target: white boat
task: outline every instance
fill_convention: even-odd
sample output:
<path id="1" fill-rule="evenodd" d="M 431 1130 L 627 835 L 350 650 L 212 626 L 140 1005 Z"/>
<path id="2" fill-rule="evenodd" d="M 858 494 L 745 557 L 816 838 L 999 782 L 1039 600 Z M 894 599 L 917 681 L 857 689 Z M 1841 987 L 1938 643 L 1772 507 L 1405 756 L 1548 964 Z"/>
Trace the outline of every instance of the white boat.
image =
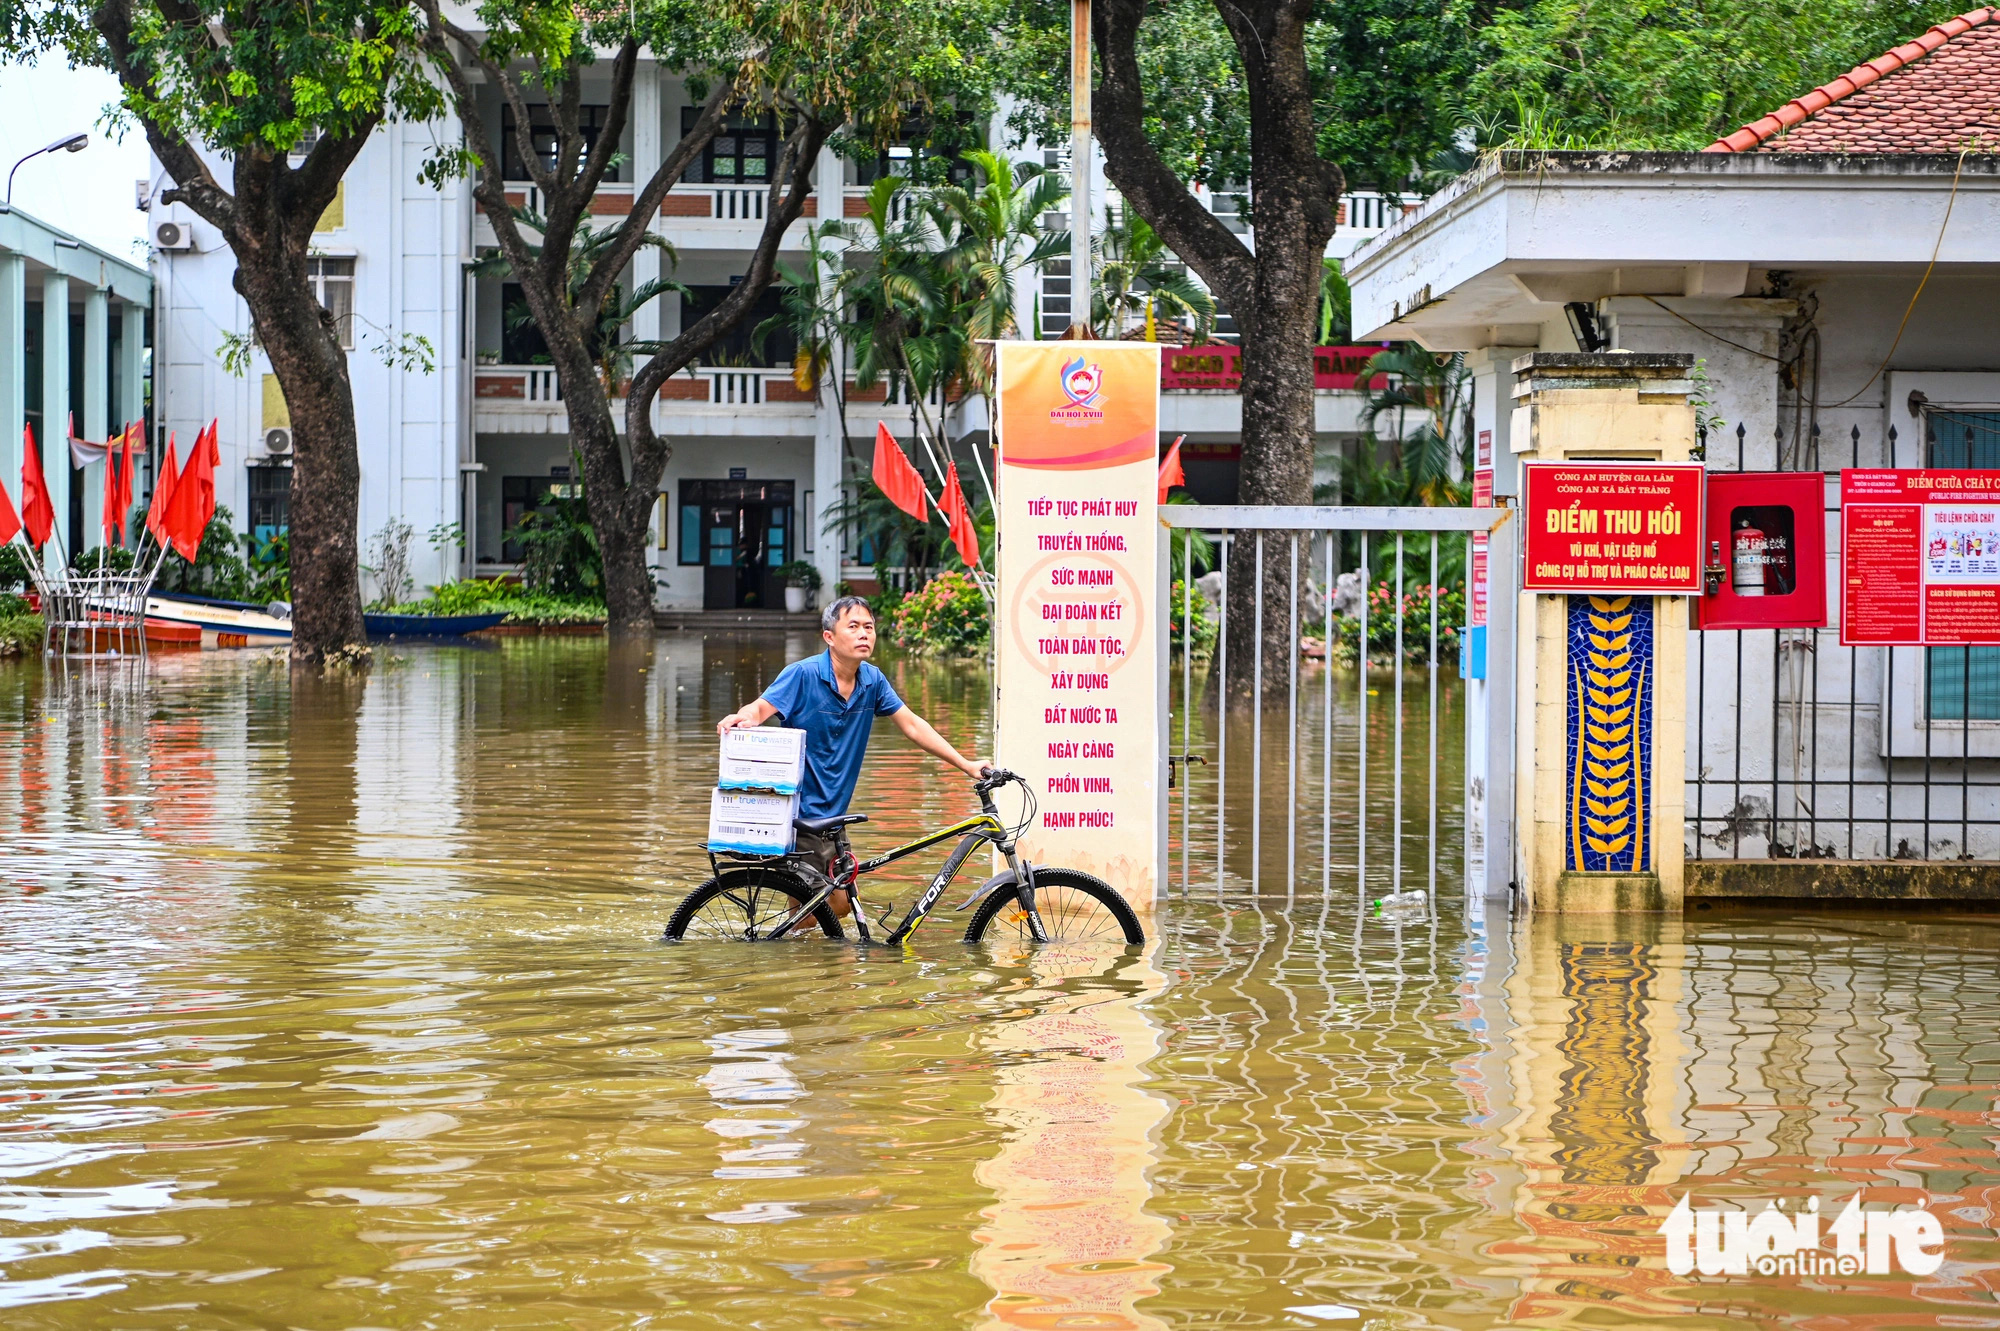
<path id="1" fill-rule="evenodd" d="M 192 625 L 200 629 L 203 648 L 286 645 L 293 639 L 288 607 L 279 601 L 268 606 L 175 593 L 154 591 L 148 596 L 146 614 L 150 618 Z M 283 608 L 284 616 L 272 613 L 273 608 Z"/>

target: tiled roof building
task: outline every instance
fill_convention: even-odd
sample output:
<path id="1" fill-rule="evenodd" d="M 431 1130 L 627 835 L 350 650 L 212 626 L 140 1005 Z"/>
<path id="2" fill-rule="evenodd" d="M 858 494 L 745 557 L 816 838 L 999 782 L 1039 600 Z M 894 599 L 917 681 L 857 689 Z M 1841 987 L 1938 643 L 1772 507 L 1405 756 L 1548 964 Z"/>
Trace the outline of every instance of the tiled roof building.
<path id="1" fill-rule="evenodd" d="M 2000 152 L 2000 21 L 2000 10 L 1985 6 L 1935 26 L 1921 36 L 1863 64 L 1708 146 L 1707 152 L 1862 153 L 1957 154 L 1967 149 L 1987 153 Z"/>

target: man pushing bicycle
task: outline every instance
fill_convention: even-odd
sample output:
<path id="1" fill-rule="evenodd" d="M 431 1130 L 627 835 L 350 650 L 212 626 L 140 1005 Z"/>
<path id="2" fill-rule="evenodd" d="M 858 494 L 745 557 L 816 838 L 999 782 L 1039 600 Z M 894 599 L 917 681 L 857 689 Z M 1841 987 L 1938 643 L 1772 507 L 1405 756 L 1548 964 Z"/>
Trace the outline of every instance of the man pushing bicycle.
<path id="1" fill-rule="evenodd" d="M 983 762 L 965 757 L 900 699 L 884 673 L 868 660 L 876 645 L 876 625 L 866 600 L 851 595 L 837 599 L 822 613 L 822 635 L 827 651 L 788 665 L 756 700 L 718 722 L 718 734 L 740 726 L 758 726 L 775 717 L 806 734 L 798 819 L 805 821 L 839 819 L 846 815 L 863 764 L 874 718 L 889 715 L 907 740 L 977 780 L 987 768 Z M 822 873 L 832 876 L 836 859 L 847 850 L 844 823 L 834 823 L 817 832 L 799 830 L 797 850 L 811 857 Z M 851 912 L 848 892 L 833 892 L 827 900 L 837 917 Z"/>

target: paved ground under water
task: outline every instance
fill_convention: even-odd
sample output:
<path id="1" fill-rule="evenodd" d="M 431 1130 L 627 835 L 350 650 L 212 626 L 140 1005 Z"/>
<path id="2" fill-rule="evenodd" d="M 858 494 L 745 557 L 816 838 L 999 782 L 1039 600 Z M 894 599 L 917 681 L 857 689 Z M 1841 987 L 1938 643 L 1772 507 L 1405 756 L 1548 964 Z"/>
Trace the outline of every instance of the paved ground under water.
<path id="1" fill-rule="evenodd" d="M 1369 884 L 1361 890 L 1353 798 L 1359 681 L 1336 674 L 1334 792 L 1322 800 L 1318 667 L 1303 677 L 1303 744 L 1266 732 L 1259 890 L 1239 850 L 1216 885 L 1213 767 L 1197 772 L 1192 867 L 1139 949 L 965 947 L 943 913 L 899 956 L 816 939 L 762 947 L 657 942 L 670 906 L 698 877 L 716 717 L 747 698 L 809 640 L 677 634 L 631 657 L 594 642 L 522 640 L 496 648 L 397 648 L 366 681 L 291 685 L 282 664 L 245 652 L 46 671 L 36 662 L 0 671 L 0 1325 L 33 1327 L 1352 1328 L 2000 1326 L 1994 1208 L 2000 1201 L 2000 925 L 1945 916 L 1741 916 L 1639 927 L 1519 920 L 1445 899 L 1382 915 L 1360 902 L 1394 887 L 1388 676 L 1372 682 Z M 1841 1206 L 1860 1189 L 1870 1204 L 1925 1204 L 1945 1227 L 1946 1265 L 1929 1276 L 1673 1276 L 1657 1229 L 1673 1202 Z M 1407 675 L 1402 887 L 1457 874 L 1455 683 L 1442 684 L 1440 833 L 1430 837 L 1426 675 Z M 877 815 L 862 843 L 882 845 L 970 809 L 966 785 L 882 730 L 856 806 Z M 975 666 L 887 662 L 906 697 L 968 747 L 986 722 L 987 680 Z M 1231 742 L 1231 845 L 1250 821 L 1248 740 Z M 881 895 L 907 901 L 918 864 Z"/>

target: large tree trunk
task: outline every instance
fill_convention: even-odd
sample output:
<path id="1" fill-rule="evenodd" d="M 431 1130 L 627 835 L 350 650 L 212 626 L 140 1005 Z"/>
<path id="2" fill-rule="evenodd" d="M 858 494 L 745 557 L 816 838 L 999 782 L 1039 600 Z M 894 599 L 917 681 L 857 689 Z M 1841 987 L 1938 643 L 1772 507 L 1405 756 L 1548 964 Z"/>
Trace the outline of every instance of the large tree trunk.
<path id="1" fill-rule="evenodd" d="M 138 115 L 152 149 L 175 181 L 161 200 L 182 203 L 221 232 L 236 259 L 235 288 L 243 298 L 288 406 L 295 442 L 294 482 L 289 507 L 294 663 L 315 666 L 356 648 L 364 661 L 366 638 L 360 601 L 357 524 L 359 474 L 357 430 L 347 360 L 334 320 L 313 293 L 307 262 L 315 224 L 336 196 L 341 180 L 379 122 L 379 113 L 362 118 L 342 132 L 320 134 L 299 166 L 261 140 L 233 156 L 233 192 L 224 189 L 184 133 L 142 112 Z M 159 95 L 156 74 L 137 53 L 134 10 L 122 0 L 107 0 L 90 14 L 122 87 L 143 102 Z M 180 24 L 199 22 L 189 9 L 171 16 Z M 211 39 L 225 44 L 225 36 L 211 28 Z"/>
<path id="2" fill-rule="evenodd" d="M 1251 111 L 1253 252 L 1203 208 L 1155 151 L 1145 133 L 1146 108 L 1136 49 L 1147 0 L 1100 0 L 1093 8 L 1093 31 L 1102 71 L 1094 99 L 1095 121 L 1106 152 L 1106 172 L 1130 203 L 1221 299 L 1238 322 L 1243 350 L 1241 454 L 1238 499 L 1245 504 L 1311 504 L 1314 456 L 1313 344 L 1324 249 L 1333 233 L 1342 179 L 1338 169 L 1318 156 L 1304 34 L 1312 0 L 1217 0 L 1218 11 L 1233 35 L 1245 73 Z M 1256 637 L 1255 538 L 1252 534 L 1235 541 L 1229 567 L 1229 643 L 1231 700 L 1244 703 L 1252 695 Z M 1263 648 L 1266 704 L 1287 700 L 1291 586 L 1287 541 L 1265 537 Z"/>
<path id="3" fill-rule="evenodd" d="M 331 319 L 314 297 L 306 276 L 304 254 L 256 252 L 255 262 L 246 263 L 241 251 L 234 284 L 249 306 L 265 351 L 286 400 L 295 445 L 289 515 L 294 660 L 312 665 L 365 640 L 359 577 L 358 518 L 359 483 L 358 434 L 346 357 Z"/>
<path id="4" fill-rule="evenodd" d="M 611 406 L 617 385 L 608 383 L 591 345 L 596 323 L 667 195 L 719 129 L 737 93 L 740 70 L 718 73 L 697 121 L 634 194 L 632 209 L 579 285 L 572 281 L 570 254 L 591 221 L 590 205 L 607 168 L 608 155 L 587 153 L 579 113 L 584 66 L 573 61 L 548 88 L 557 130 L 556 163 L 545 170 L 527 137 L 530 120 L 518 73 L 483 54 L 479 38 L 446 18 L 437 0 L 419 0 L 428 21 L 426 42 L 445 74 L 478 166 L 474 191 L 549 348 L 569 414 L 571 441 L 582 460 L 588 511 L 602 557 L 609 634 L 616 639 L 652 634 L 654 593 L 646 538 L 670 450 L 651 427 L 651 408 L 660 386 L 748 317 L 776 274 L 775 256 L 785 230 L 800 216 L 811 191 L 810 167 L 831 127 L 802 113 L 774 172 L 763 231 L 743 275 L 725 299 L 635 371 L 626 395 L 626 439 L 620 439 Z M 537 247 L 507 206 L 496 146 L 479 110 L 468 67 L 476 65 L 515 110 L 521 155 L 544 198 L 546 228 Z M 626 39 L 611 64 L 609 98 L 599 135 L 602 142 L 618 142 L 628 118 L 640 51 L 636 38 Z"/>

